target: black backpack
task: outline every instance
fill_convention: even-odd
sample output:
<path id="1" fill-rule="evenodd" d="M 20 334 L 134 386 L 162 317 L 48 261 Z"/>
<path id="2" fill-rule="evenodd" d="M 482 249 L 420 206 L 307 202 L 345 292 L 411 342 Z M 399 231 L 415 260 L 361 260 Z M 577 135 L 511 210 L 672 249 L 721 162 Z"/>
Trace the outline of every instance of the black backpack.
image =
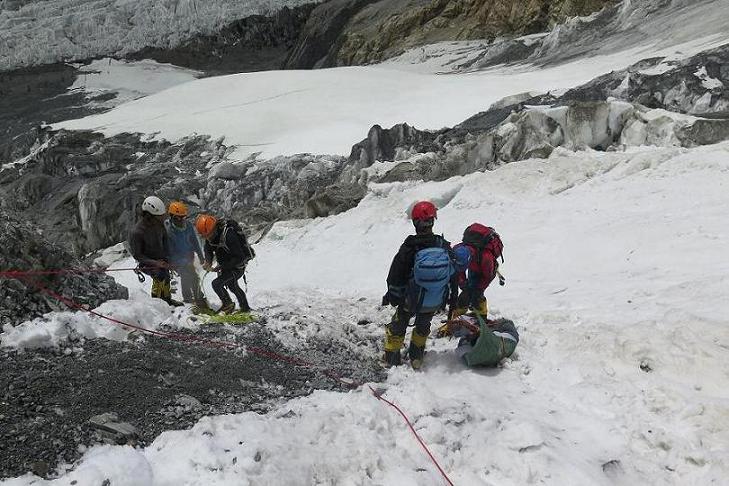
<path id="1" fill-rule="evenodd" d="M 243 250 L 243 257 L 245 263 L 255 258 L 256 255 L 254 249 L 250 246 L 241 226 L 237 221 L 231 219 L 227 219 L 225 225 L 226 232 L 229 229 L 234 231 L 239 238 L 242 244 Z M 225 241 L 224 234 L 220 241 Z"/>

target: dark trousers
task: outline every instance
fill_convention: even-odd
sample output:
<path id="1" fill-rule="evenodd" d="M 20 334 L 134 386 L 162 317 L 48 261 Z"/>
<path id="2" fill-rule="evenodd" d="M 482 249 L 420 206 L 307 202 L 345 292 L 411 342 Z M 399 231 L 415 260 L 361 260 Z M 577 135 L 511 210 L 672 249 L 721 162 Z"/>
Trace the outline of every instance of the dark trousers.
<path id="1" fill-rule="evenodd" d="M 175 269 L 179 275 L 183 300 L 187 302 L 198 302 L 202 301 L 204 297 L 201 291 L 199 279 L 198 275 L 192 262 L 185 262 L 180 264 L 176 265 Z"/>
<path id="2" fill-rule="evenodd" d="M 429 336 L 431 323 L 434 313 L 412 313 L 405 309 L 402 305 L 398 307 L 389 326 L 390 332 L 393 336 L 405 336 L 410 319 L 415 315 L 414 327 L 415 325 L 415 331 L 421 336 Z"/>
<path id="3" fill-rule="evenodd" d="M 224 305 L 228 304 L 232 301 L 227 291 L 230 290 L 236 296 L 241 310 L 246 311 L 250 310 L 246 295 L 242 288 L 238 285 L 238 281 L 243 275 L 243 271 L 238 269 L 225 269 L 220 272 L 217 278 L 212 281 L 212 287 Z"/>
<path id="4" fill-rule="evenodd" d="M 166 282 L 171 280 L 171 276 L 169 270 L 166 268 L 149 268 L 142 270 L 142 272 L 152 277 L 153 279 Z"/>

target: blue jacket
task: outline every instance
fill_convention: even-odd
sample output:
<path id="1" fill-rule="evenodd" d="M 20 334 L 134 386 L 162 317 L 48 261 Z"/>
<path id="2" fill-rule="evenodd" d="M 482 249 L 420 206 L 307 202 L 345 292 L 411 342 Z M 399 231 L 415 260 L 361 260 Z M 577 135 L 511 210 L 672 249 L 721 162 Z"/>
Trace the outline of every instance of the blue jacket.
<path id="1" fill-rule="evenodd" d="M 168 236 L 169 254 L 170 261 L 173 265 L 188 264 L 192 262 L 195 254 L 197 254 L 200 261 L 205 261 L 196 235 L 192 225 L 186 222 L 184 228 L 179 228 L 166 219 L 165 224 Z"/>

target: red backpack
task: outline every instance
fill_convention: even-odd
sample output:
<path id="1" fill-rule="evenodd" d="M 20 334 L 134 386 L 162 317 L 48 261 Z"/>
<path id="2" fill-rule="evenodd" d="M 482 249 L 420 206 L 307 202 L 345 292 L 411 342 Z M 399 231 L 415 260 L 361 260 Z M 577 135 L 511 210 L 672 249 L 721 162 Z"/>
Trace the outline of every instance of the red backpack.
<path id="1" fill-rule="evenodd" d="M 463 236 L 463 243 L 476 249 L 476 258 L 475 260 L 476 268 L 481 268 L 481 264 L 483 260 L 483 255 L 487 252 L 492 255 L 495 261 L 500 257 L 503 264 L 503 244 L 499 235 L 493 228 L 478 223 L 474 223 L 465 229 Z M 504 285 L 505 282 L 503 278 L 498 272 L 498 262 L 496 262 L 495 271 L 499 278 L 500 285 Z"/>

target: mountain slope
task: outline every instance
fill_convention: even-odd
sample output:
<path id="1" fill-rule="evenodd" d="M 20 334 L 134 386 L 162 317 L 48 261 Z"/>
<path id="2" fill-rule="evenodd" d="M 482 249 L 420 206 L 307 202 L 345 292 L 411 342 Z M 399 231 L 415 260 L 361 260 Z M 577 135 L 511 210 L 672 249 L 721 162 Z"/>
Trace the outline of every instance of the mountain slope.
<path id="1" fill-rule="evenodd" d="M 403 367 L 389 372 L 385 396 L 404 408 L 455 484 L 525 484 L 533 481 L 556 485 L 661 484 L 719 484 L 729 472 L 727 459 L 729 396 L 725 388 L 729 308 L 723 297 L 729 290 L 729 273 L 722 243 L 728 236 L 726 226 L 729 144 L 692 149 L 645 149 L 623 153 L 557 153 L 548 159 L 517 162 L 490 172 L 426 184 L 398 183 L 375 185 L 357 208 L 333 217 L 278 224 L 257 248 L 259 256 L 250 269 L 251 302 L 281 312 L 307 307 L 307 318 L 270 323 L 293 354 L 304 336 L 319 334 L 348 342 L 352 330 L 378 337 L 391 311 L 376 309 L 390 257 L 411 228 L 404 211 L 411 201 L 429 197 L 441 207 L 436 229 L 452 240 L 473 220 L 495 225 L 505 240 L 507 286 L 487 290 L 493 313 L 516 320 L 522 337 L 516 355 L 494 370 L 467 370 L 452 353 L 456 341 L 429 339 L 425 370 L 419 374 Z M 366 387 L 350 393 L 321 392 L 283 404 L 265 415 L 251 413 L 204 419 L 189 431 L 165 432 L 146 450 L 106 446 L 91 449 L 75 470 L 52 482 L 29 477 L 6 481 L 4 485 L 90 483 L 158 486 L 178 484 L 271 484 L 306 485 L 324 481 L 346 484 L 440 484 L 439 476 L 397 414 L 374 399 Z M 144 300 L 129 304 L 131 309 L 146 305 Z M 682 264 L 685 255 L 691 255 L 691 265 Z"/>
<path id="2" fill-rule="evenodd" d="M 625 68 L 647 57 L 665 56 L 679 59 L 729 41 L 729 33 L 708 39 L 664 47 L 647 44 L 608 55 L 575 59 L 569 63 L 542 68 L 535 66 L 501 67 L 482 72 L 446 76 L 412 71 L 408 59 L 375 66 L 306 71 L 263 72 L 202 79 L 120 106 L 107 113 L 55 124 L 55 129 L 96 130 L 110 136 L 125 132 L 155 133 L 171 141 L 196 133 L 225 138 L 226 145 L 236 145 L 235 158 L 244 159 L 253 154 L 268 157 L 308 152 L 318 154 L 348 154 L 352 145 L 374 124 L 387 127 L 404 121 L 421 129 L 436 129 L 457 124 L 506 96 L 530 91 L 540 93 L 574 87 L 606 72 Z"/>
<path id="3" fill-rule="evenodd" d="M 513 37 L 546 31 L 569 18 L 591 14 L 602 7 L 614 4 L 616 0 L 559 0 L 555 1 L 533 0 L 522 2 L 502 0 L 336 0 L 319 5 L 313 12 L 298 43 L 287 61 L 286 66 L 294 69 L 366 64 L 381 61 L 416 46 L 447 40 L 482 39 L 492 40 L 498 36 Z"/>

